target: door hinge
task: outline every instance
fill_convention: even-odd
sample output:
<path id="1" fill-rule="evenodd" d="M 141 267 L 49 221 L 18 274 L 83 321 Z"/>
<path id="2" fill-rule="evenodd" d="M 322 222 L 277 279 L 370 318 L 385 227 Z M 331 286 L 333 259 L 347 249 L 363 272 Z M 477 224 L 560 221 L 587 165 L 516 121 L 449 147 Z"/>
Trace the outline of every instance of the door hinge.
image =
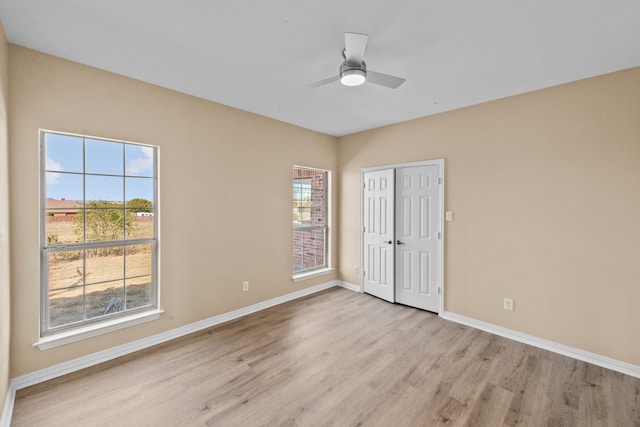
<path id="1" fill-rule="evenodd" d="M 437 233 L 437 237 L 439 240 L 443 237 L 441 237 L 441 232 L 439 232 Z"/>
<path id="2" fill-rule="evenodd" d="M 442 177 L 438 177 L 438 184 L 442 184 Z"/>
<path id="3" fill-rule="evenodd" d="M 361 272 L 363 273 L 363 277 L 367 276 L 366 275 L 366 271 L 364 270 Z"/>
<path id="4" fill-rule="evenodd" d="M 363 188 L 366 189 L 366 183 L 363 182 Z"/>
<path id="5" fill-rule="evenodd" d="M 439 287 L 437 288 L 438 294 L 441 294 L 441 287 Z"/>

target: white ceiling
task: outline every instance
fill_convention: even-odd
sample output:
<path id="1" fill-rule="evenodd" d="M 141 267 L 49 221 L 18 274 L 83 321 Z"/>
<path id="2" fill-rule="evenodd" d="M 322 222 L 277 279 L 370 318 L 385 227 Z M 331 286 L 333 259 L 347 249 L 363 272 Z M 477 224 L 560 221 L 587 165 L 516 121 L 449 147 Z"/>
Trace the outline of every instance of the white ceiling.
<path id="1" fill-rule="evenodd" d="M 268 0 L 0 0 L 0 17 L 10 42 L 324 133 L 339 136 L 640 65 L 640 0 L 379 0 Z M 358 87 L 345 87 L 338 83 L 310 90 L 301 86 L 338 74 L 345 32 L 358 32 L 370 35 L 365 58 L 370 69 L 408 79 L 397 91 L 368 84 Z"/>

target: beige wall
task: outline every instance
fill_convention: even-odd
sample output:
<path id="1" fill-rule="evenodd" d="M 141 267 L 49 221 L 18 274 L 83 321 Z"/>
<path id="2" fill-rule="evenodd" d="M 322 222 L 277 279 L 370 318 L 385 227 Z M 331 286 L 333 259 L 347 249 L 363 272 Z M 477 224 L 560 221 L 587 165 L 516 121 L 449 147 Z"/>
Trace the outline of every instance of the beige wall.
<path id="1" fill-rule="evenodd" d="M 640 366 L 640 343 L 636 339 L 640 320 L 639 299 L 640 202 L 637 196 L 640 180 L 640 69 L 634 69 L 463 109 L 337 139 L 25 49 L 9 45 L 9 60 L 12 264 L 11 377 L 30 372 L 336 278 L 334 274 L 295 284 L 291 283 L 290 167 L 295 164 L 334 170 L 332 204 L 334 249 L 332 259 L 341 279 L 359 285 L 360 243 L 360 169 L 376 165 L 446 158 L 446 209 L 455 211 L 455 222 L 445 225 L 445 310 L 635 364 Z M 31 347 L 38 338 L 39 292 L 38 177 L 38 127 L 159 145 L 161 160 L 161 307 L 167 311 L 160 320 L 45 351 Z M 512 313 L 502 310 L 502 297 L 514 298 L 516 309 Z M 251 280 L 251 292 L 241 293 L 241 282 Z M 6 93 L 6 72 L 0 76 Z M 9 294 L 0 287 L 0 296 Z"/>
<path id="2" fill-rule="evenodd" d="M 445 158 L 445 207 L 455 212 L 455 221 L 445 225 L 445 310 L 640 366 L 640 261 L 640 68 L 628 70 L 340 138 L 339 142 L 340 198 L 340 271 L 342 280 L 361 283 L 353 267 L 360 264 L 359 232 L 360 228 L 360 168 L 378 165 Z M 515 299 L 515 312 L 505 311 L 502 307 L 504 296 Z"/>
<path id="3" fill-rule="evenodd" d="M 10 290 L 9 259 L 9 215 L 8 154 L 7 112 L 8 94 L 8 45 L 1 23 L 0 26 L 0 409 L 4 404 L 9 383 L 10 347 Z"/>
<path id="4" fill-rule="evenodd" d="M 337 139 L 317 133 L 29 50 L 10 44 L 10 129 L 11 157 L 12 299 L 11 375 L 15 377 L 77 357 L 105 349 L 334 279 L 337 273 L 294 284 L 291 280 L 292 262 L 291 193 L 292 165 L 300 165 L 337 170 Z M 38 133 L 39 128 L 78 133 L 158 145 L 160 149 L 161 249 L 161 306 L 166 312 L 159 320 L 83 341 L 44 351 L 32 347 L 39 334 Z M 244 280 L 250 281 L 250 291 L 244 294 L 241 289 Z M 334 196 L 332 215 L 337 220 L 336 200 Z M 330 236 L 336 240 L 337 225 Z M 337 255 L 334 251 L 332 263 L 336 265 Z M 338 173 L 333 173 L 335 187 Z"/>

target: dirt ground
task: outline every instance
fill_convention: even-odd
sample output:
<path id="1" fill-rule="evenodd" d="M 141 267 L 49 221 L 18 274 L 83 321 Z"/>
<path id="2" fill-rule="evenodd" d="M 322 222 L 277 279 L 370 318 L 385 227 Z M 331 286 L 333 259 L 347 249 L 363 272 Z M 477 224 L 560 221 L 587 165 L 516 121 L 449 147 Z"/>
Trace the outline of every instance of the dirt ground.
<path id="1" fill-rule="evenodd" d="M 52 252 L 49 258 L 49 296 L 50 326 L 53 327 L 85 319 L 85 311 L 87 319 L 103 315 L 107 305 L 112 298 L 121 298 L 127 309 L 143 306 L 151 303 L 151 276 L 152 270 L 151 245 L 136 245 L 100 254 L 87 250 L 86 258 L 81 251 Z M 73 222 L 52 222 L 47 225 L 47 233 L 56 233 L 59 242 L 71 242 L 77 240 L 77 236 L 73 233 Z M 152 222 L 142 222 L 137 224 L 130 238 L 152 235 Z"/>

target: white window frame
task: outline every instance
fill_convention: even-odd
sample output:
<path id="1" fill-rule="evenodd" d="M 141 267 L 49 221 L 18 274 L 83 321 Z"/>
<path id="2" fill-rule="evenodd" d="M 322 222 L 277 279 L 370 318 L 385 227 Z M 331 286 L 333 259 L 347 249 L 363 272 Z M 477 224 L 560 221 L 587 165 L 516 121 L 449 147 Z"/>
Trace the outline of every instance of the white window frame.
<path id="1" fill-rule="evenodd" d="M 157 319 L 163 311 L 159 309 L 159 279 L 158 270 L 159 250 L 158 246 L 159 234 L 159 147 L 135 142 L 48 130 L 40 129 L 40 254 L 41 259 L 40 340 L 33 345 L 43 349 L 53 347 L 152 320 Z M 128 239 L 124 235 L 122 240 L 113 240 L 50 245 L 47 241 L 47 186 L 46 182 L 47 166 L 46 139 L 47 134 L 54 134 L 79 138 L 83 138 L 83 156 L 84 158 L 86 140 L 95 140 L 121 144 L 147 147 L 153 149 L 153 206 L 151 212 L 153 216 L 153 236 L 144 238 Z M 151 289 L 150 304 L 118 312 L 53 327 L 50 326 L 49 301 L 49 268 L 48 259 L 49 255 L 57 252 L 112 247 L 124 247 L 145 244 L 151 245 Z M 122 175 L 117 174 L 112 176 L 133 177 L 123 170 Z M 91 174 L 83 170 L 81 174 L 84 180 Z M 83 202 L 86 207 L 86 188 L 84 188 Z M 123 150 L 123 162 L 127 160 Z M 85 280 L 83 271 L 83 285 Z"/>
<path id="2" fill-rule="evenodd" d="M 311 268 L 295 271 L 293 273 L 293 281 L 296 282 L 329 273 L 333 270 L 330 266 L 330 203 L 329 204 L 330 193 L 331 171 L 324 169 L 304 166 L 294 165 L 292 169 L 306 169 L 321 172 L 325 174 L 324 181 L 324 225 L 319 226 L 315 225 L 303 226 L 292 226 L 293 231 L 311 230 L 324 229 L 324 242 L 323 253 L 324 264 Z M 292 191 L 295 187 L 295 177 L 292 181 Z M 292 248 L 295 252 L 295 245 L 292 237 Z M 296 200 L 292 198 L 292 201 Z"/>

